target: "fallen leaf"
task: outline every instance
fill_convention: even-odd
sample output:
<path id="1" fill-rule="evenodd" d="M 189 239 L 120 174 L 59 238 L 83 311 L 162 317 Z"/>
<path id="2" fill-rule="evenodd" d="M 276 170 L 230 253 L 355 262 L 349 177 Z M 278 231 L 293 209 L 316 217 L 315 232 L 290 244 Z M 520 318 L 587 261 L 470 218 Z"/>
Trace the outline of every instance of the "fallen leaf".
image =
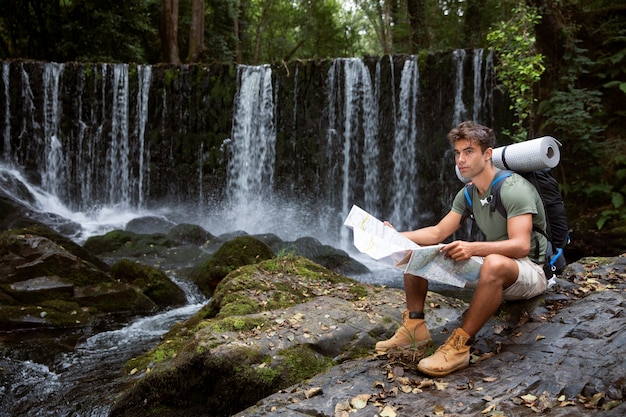
<path id="1" fill-rule="evenodd" d="M 492 377 L 487 377 L 483 378 L 483 381 L 486 382 L 493 382 L 497 380 L 498 378 L 494 376 Z"/>
<path id="2" fill-rule="evenodd" d="M 350 400 L 350 403 L 353 408 L 358 410 L 362 409 L 367 406 L 367 404 L 371 396 L 370 394 L 360 394 Z"/>
<path id="3" fill-rule="evenodd" d="M 435 415 L 444 415 L 445 413 L 445 407 L 441 405 L 437 404 L 436 404 L 433 409 Z"/>
<path id="4" fill-rule="evenodd" d="M 535 336 L 535 341 L 539 341 L 540 340 L 545 339 L 545 336 L 541 335 L 542 334 L 537 334 L 536 338 Z"/>
<path id="5" fill-rule="evenodd" d="M 308 399 L 313 397 L 314 396 L 323 394 L 323 391 L 321 387 L 312 387 L 306 391 L 305 396 Z"/>
<path id="6" fill-rule="evenodd" d="M 436 389 L 442 391 L 446 389 L 448 387 L 449 383 L 441 382 L 434 382 Z"/>
<path id="7" fill-rule="evenodd" d="M 481 412 L 483 414 L 488 414 L 495 410 L 496 406 L 496 404 L 495 403 L 490 405 Z"/>
<path id="8" fill-rule="evenodd" d="M 380 416 L 383 417 L 396 417 L 397 415 L 396 411 L 391 407 L 387 405 L 383 409 L 380 413 Z"/>
<path id="9" fill-rule="evenodd" d="M 535 401 L 536 401 L 537 397 L 531 394 L 527 394 L 520 397 L 524 402 L 531 403 Z"/>

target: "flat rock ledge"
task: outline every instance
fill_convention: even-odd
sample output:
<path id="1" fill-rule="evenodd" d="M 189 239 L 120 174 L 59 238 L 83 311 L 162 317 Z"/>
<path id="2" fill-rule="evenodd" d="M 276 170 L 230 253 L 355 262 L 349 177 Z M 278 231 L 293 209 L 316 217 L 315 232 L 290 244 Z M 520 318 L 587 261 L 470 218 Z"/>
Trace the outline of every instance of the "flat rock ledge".
<path id="1" fill-rule="evenodd" d="M 403 360 L 401 355 L 372 355 L 361 359 L 346 361 L 317 376 L 267 397 L 251 407 L 234 415 L 238 417 L 267 416 L 327 416 L 340 417 L 347 416 L 532 416 L 546 414 L 553 416 L 626 416 L 626 371 L 625 367 L 626 339 L 626 257 L 587 259 L 569 266 L 562 279 L 544 295 L 528 301 L 504 304 L 497 315 L 481 330 L 473 347 L 470 367 L 442 378 L 430 378 L 416 371 L 414 362 Z M 455 319 L 436 323 L 429 322 L 434 345 L 440 345 L 460 322 L 463 304 Z M 401 306 L 397 304 L 396 320 L 400 320 Z"/>

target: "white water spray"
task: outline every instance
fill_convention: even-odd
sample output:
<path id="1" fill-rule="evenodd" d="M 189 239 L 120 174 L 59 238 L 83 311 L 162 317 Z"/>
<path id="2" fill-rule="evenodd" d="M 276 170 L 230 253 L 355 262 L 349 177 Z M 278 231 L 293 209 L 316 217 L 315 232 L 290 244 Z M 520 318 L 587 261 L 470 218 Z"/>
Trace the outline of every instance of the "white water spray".
<path id="1" fill-rule="evenodd" d="M 5 126 L 3 134 L 3 138 L 4 142 L 3 150 L 4 160 L 8 162 L 11 160 L 11 139 L 10 135 L 11 131 L 10 122 L 10 97 L 9 90 L 10 84 L 9 77 L 10 67 L 8 62 L 4 62 L 2 68 L 2 77 L 4 88 L 4 120 Z"/>
<path id="2" fill-rule="evenodd" d="M 452 125 L 456 126 L 466 119 L 467 110 L 463 101 L 464 77 L 464 64 L 466 56 L 466 51 L 461 49 L 453 52 L 454 61 L 456 62 L 456 92 L 454 102 L 454 113 Z"/>
<path id="3" fill-rule="evenodd" d="M 419 213 L 418 202 L 416 198 L 419 187 L 418 168 L 418 160 L 416 152 L 417 136 L 417 125 L 416 121 L 419 97 L 419 75 L 417 63 L 417 55 L 405 61 L 400 82 L 400 87 L 398 105 L 398 115 L 395 126 L 393 158 L 393 194 L 392 198 L 393 204 L 393 209 L 390 220 L 398 230 L 406 230 L 415 213 Z"/>
<path id="4" fill-rule="evenodd" d="M 241 229 L 246 229 L 246 222 L 258 212 L 264 201 L 269 198 L 272 190 L 275 158 L 276 129 L 274 123 L 274 101 L 272 83 L 272 71 L 269 65 L 263 66 L 239 66 L 238 71 L 239 88 L 235 97 L 232 135 L 232 139 L 229 144 L 231 152 L 227 170 L 228 174 L 227 183 L 230 203 L 233 210 L 233 221 Z"/>

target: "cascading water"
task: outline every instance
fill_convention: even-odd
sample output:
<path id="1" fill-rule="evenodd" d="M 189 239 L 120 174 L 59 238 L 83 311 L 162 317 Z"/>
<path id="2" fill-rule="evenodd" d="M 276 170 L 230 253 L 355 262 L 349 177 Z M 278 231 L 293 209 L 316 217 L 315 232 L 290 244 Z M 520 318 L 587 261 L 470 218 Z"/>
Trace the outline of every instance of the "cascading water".
<path id="1" fill-rule="evenodd" d="M 274 171 L 276 132 L 274 122 L 275 111 L 271 67 L 266 65 L 257 67 L 249 66 L 239 66 L 238 71 L 239 88 L 235 98 L 232 135 L 229 145 L 230 157 L 227 170 L 228 174 L 227 189 L 233 224 L 237 229 L 248 230 L 249 223 L 259 221 L 255 217 L 261 207 L 265 207 L 271 196 Z"/>
<path id="2" fill-rule="evenodd" d="M 108 189 L 109 199 L 108 203 L 112 205 L 118 205 L 122 208 L 126 208 L 130 205 L 129 190 L 129 161 L 128 156 L 129 152 L 128 121 L 129 116 L 128 101 L 129 90 L 128 81 L 128 65 L 124 64 L 118 64 L 113 66 L 113 91 L 111 140 L 107 156 L 107 170 L 109 174 L 109 185 Z"/>
<path id="3" fill-rule="evenodd" d="M 417 65 L 417 56 L 405 61 L 401 76 L 398 106 L 397 105 L 399 115 L 396 119 L 393 154 L 393 181 L 392 185 L 393 193 L 393 210 L 390 217 L 390 221 L 399 230 L 407 230 L 409 221 L 416 217 L 420 211 L 417 205 L 417 199 L 419 186 L 418 165 L 417 167 L 418 126 L 416 122 L 419 97 L 419 73 Z"/>
<path id="4" fill-rule="evenodd" d="M 3 155 L 5 161 L 9 161 L 11 157 L 11 140 L 10 117 L 11 112 L 10 107 L 10 98 L 8 86 L 9 86 L 9 62 L 4 62 L 2 66 L 2 80 L 5 87 L 4 90 L 4 122 L 5 124 L 3 134 L 3 140 L 4 150 Z"/>
<path id="5" fill-rule="evenodd" d="M 463 100 L 464 82 L 464 69 L 463 71 L 466 55 L 466 50 L 456 50 L 453 52 L 454 60 L 456 63 L 456 91 L 454 103 L 454 116 L 452 122 L 452 126 L 455 126 L 466 119 L 467 110 Z"/>
<path id="6" fill-rule="evenodd" d="M 63 71 L 63 65 L 55 63 L 46 66 L 43 76 L 44 92 L 44 140 L 46 152 L 45 155 L 45 163 L 42 168 L 43 187 L 47 191 L 56 195 L 60 195 L 63 191 L 62 185 L 66 180 L 65 169 L 67 165 L 65 162 L 65 156 L 62 149 L 61 143 L 58 138 L 59 132 L 59 117 L 61 110 L 59 100 L 59 88 L 60 78 Z"/>
<path id="7" fill-rule="evenodd" d="M 146 179 L 146 175 L 149 175 L 149 166 L 150 158 L 149 150 L 145 145 L 145 137 L 146 127 L 148 120 L 148 115 L 149 93 L 152 77 L 152 67 L 144 65 L 138 67 L 138 81 L 137 104 L 137 111 L 136 136 L 139 144 L 138 148 L 138 178 L 136 179 L 137 199 L 138 207 L 142 209 L 145 205 L 145 194 L 150 191 L 145 189 Z M 200 154 L 202 156 L 202 148 Z"/>
<path id="8" fill-rule="evenodd" d="M 331 199 L 337 199 L 341 215 L 347 214 L 354 201 L 355 189 L 362 187 L 366 206 L 373 207 L 378 197 L 378 171 L 378 102 L 368 69 L 360 59 L 339 59 L 334 61 L 329 73 L 328 110 L 329 125 L 327 139 L 326 157 L 330 168 L 327 174 L 329 184 L 333 183 L 333 178 L 341 178 L 341 185 L 338 195 L 330 196 Z M 363 184 L 358 184 L 358 173 L 355 166 L 361 166 L 364 173 Z M 342 247 L 347 247 L 348 230 L 341 230 Z"/>

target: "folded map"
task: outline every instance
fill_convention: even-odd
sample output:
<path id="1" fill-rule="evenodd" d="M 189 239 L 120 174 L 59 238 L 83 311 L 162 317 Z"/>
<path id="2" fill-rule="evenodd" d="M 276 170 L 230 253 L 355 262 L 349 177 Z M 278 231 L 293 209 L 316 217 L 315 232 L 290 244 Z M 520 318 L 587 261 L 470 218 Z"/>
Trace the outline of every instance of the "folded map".
<path id="1" fill-rule="evenodd" d="M 343 224 L 353 230 L 354 245 L 359 251 L 368 255 L 378 261 L 383 262 L 401 270 L 406 273 L 441 283 L 460 287 L 464 287 L 469 283 L 477 281 L 482 263 L 482 257 L 473 257 L 468 260 L 458 262 L 445 257 L 445 253 L 441 251 L 443 244 L 426 246 L 418 245 L 367 212 L 355 205 L 354 205 Z"/>

